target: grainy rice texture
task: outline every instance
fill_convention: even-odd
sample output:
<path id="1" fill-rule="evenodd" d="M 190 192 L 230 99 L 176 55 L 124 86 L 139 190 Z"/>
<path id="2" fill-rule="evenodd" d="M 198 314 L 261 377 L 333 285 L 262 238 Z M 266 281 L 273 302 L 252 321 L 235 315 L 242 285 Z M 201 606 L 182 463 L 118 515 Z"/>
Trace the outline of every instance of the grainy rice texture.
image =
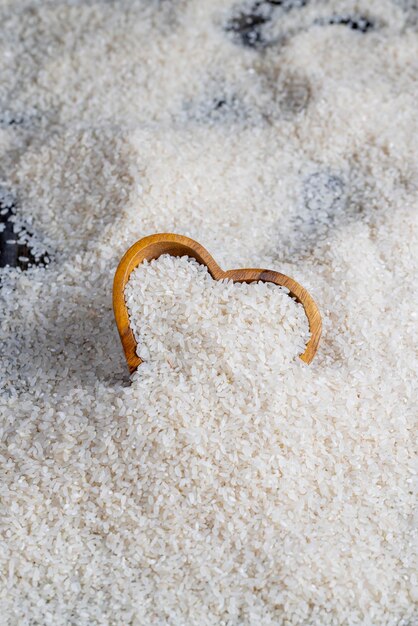
<path id="1" fill-rule="evenodd" d="M 25 269 L 1 268 L 0 309 L 0 624 L 6 626 L 122 626 L 413 626 L 418 625 L 414 479 L 416 466 L 418 259 L 418 7 L 410 0 L 119 0 L 0 0 L 0 214 L 13 220 L 16 240 L 29 244 L 32 256 Z M 133 322 L 146 361 L 130 381 L 110 307 L 113 273 L 124 251 L 141 236 L 168 230 L 197 238 L 223 268 L 264 267 L 287 273 L 309 289 L 323 313 L 324 332 L 318 355 L 309 367 L 298 358 L 308 333 L 303 311 L 279 288 L 214 283 L 201 267 L 188 260 L 165 258 L 137 270 L 126 290 Z"/>

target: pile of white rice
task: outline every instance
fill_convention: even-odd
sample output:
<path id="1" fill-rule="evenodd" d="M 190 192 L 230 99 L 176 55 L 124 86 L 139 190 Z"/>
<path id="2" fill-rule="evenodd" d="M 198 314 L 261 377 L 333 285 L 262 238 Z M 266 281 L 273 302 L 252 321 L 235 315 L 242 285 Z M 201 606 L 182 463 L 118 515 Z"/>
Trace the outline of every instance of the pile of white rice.
<path id="1" fill-rule="evenodd" d="M 14 206 L 16 238 L 30 242 L 35 257 L 52 259 L 48 266 L 0 269 L 0 625 L 280 626 L 412 626 L 418 624 L 414 476 L 416 465 L 418 258 L 418 110 L 418 10 L 408 0 L 287 0 L 255 6 L 245 0 L 56 0 L 0 0 L 2 31 L 0 63 L 0 212 Z M 112 278 L 119 259 L 134 240 L 164 230 L 191 236 L 205 246 L 223 268 L 264 267 L 287 273 L 311 291 L 323 314 L 324 333 L 317 356 L 309 367 L 298 358 L 308 337 L 303 309 L 278 287 L 213 282 L 203 268 L 188 260 L 164 257 L 135 271 L 126 292 L 144 363 L 130 382 L 111 310 Z"/>
<path id="2" fill-rule="evenodd" d="M 206 380 L 210 373 L 230 377 L 229 384 L 233 384 L 235 375 L 251 375 L 271 373 L 282 376 L 295 356 L 303 353 L 310 335 L 303 307 L 288 296 L 288 290 L 270 283 L 259 282 L 254 284 L 234 283 L 230 280 L 215 281 L 211 277 L 206 267 L 187 257 L 178 260 L 166 254 L 149 264 L 146 261 L 131 273 L 125 292 L 131 324 L 138 344 L 137 353 L 144 360 L 154 364 L 167 364 L 183 375 L 199 372 Z M 142 379 L 142 369 L 137 376 Z"/>

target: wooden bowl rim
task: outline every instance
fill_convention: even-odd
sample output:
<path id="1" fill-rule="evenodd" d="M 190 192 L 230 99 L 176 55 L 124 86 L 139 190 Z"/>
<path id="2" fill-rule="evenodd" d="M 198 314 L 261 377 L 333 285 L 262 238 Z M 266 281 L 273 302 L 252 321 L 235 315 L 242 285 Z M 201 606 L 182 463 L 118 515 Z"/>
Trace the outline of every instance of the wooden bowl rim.
<path id="1" fill-rule="evenodd" d="M 227 278 L 237 282 L 270 282 L 285 287 L 289 290 L 290 296 L 303 305 L 308 321 L 311 335 L 305 350 L 299 357 L 309 365 L 317 352 L 322 330 L 322 322 L 319 310 L 315 302 L 306 289 L 293 279 L 281 273 L 271 270 L 246 268 L 223 271 L 204 247 L 194 240 L 188 237 L 172 233 L 159 233 L 142 238 L 132 245 L 123 256 L 116 270 L 113 285 L 113 307 L 116 322 L 130 373 L 132 374 L 143 361 L 137 354 L 137 342 L 131 327 L 124 292 L 131 273 L 137 266 L 145 260 L 150 261 L 157 258 L 163 254 L 169 254 L 173 256 L 189 256 L 207 267 L 210 274 L 216 281 Z"/>

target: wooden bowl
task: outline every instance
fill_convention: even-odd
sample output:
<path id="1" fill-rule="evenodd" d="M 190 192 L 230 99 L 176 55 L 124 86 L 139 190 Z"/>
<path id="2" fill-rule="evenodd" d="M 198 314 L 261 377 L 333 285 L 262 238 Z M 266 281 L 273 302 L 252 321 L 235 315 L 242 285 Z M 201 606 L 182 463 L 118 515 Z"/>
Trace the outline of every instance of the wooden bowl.
<path id="1" fill-rule="evenodd" d="M 173 256 L 189 256 L 206 267 L 214 280 L 229 279 L 235 282 L 244 282 L 249 283 L 258 281 L 269 282 L 286 287 L 294 299 L 302 304 L 308 319 L 311 336 L 300 359 L 309 364 L 314 357 L 317 351 L 322 329 L 322 323 L 319 311 L 314 301 L 307 291 L 298 283 L 290 277 L 275 271 L 262 269 L 238 269 L 223 271 L 204 247 L 194 240 L 184 236 L 170 233 L 156 234 L 144 238 L 136 242 L 125 254 L 118 265 L 114 278 L 113 293 L 113 305 L 116 322 L 130 373 L 133 373 L 143 361 L 137 354 L 137 342 L 130 326 L 129 316 L 125 300 L 124 291 L 131 272 L 141 263 L 145 260 L 150 261 L 157 258 L 163 254 L 169 254 Z"/>

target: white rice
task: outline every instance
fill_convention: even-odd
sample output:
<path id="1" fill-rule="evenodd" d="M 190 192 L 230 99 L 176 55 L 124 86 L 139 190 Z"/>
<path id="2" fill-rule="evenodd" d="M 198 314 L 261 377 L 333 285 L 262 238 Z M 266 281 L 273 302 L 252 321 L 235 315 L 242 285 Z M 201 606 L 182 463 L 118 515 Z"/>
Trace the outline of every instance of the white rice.
<path id="1" fill-rule="evenodd" d="M 0 307 L 0 625 L 194 625 L 412 626 L 418 623 L 414 477 L 416 473 L 418 208 L 417 15 L 415 4 L 399 0 L 317 1 L 276 6 L 260 29 L 260 47 L 243 47 L 239 34 L 225 29 L 250 4 L 221 0 L 156 1 L 0 0 L 2 25 L 0 104 L 1 198 L 15 209 L 16 240 L 29 241 L 34 255 L 50 257 L 49 267 L 1 270 Z M 308 367 L 298 357 L 308 332 L 303 310 L 278 288 L 215 283 L 193 262 L 165 257 L 135 271 L 127 291 L 133 323 L 145 361 L 130 383 L 111 310 L 112 275 L 123 252 L 138 238 L 161 230 L 189 235 L 204 245 L 223 268 L 267 267 L 290 275 L 311 291 L 324 317 L 324 334 L 317 357 Z M 367 33 L 327 21 L 346 15 L 367 19 L 374 25 Z"/>
<path id="2" fill-rule="evenodd" d="M 132 327 L 138 343 L 137 353 L 144 360 L 166 364 L 185 375 L 198 369 L 200 376 L 208 376 L 210 371 L 216 376 L 223 374 L 230 378 L 230 384 L 234 384 L 234 377 L 237 373 L 252 372 L 255 376 L 261 366 L 261 373 L 281 374 L 295 357 L 303 353 L 310 335 L 307 321 L 302 305 L 295 302 L 288 294 L 288 290 L 269 283 L 258 282 L 254 284 L 234 283 L 230 280 L 216 281 L 212 279 L 206 267 L 187 257 L 178 260 L 168 255 L 164 255 L 150 264 L 144 263 L 131 273 L 125 292 Z"/>

